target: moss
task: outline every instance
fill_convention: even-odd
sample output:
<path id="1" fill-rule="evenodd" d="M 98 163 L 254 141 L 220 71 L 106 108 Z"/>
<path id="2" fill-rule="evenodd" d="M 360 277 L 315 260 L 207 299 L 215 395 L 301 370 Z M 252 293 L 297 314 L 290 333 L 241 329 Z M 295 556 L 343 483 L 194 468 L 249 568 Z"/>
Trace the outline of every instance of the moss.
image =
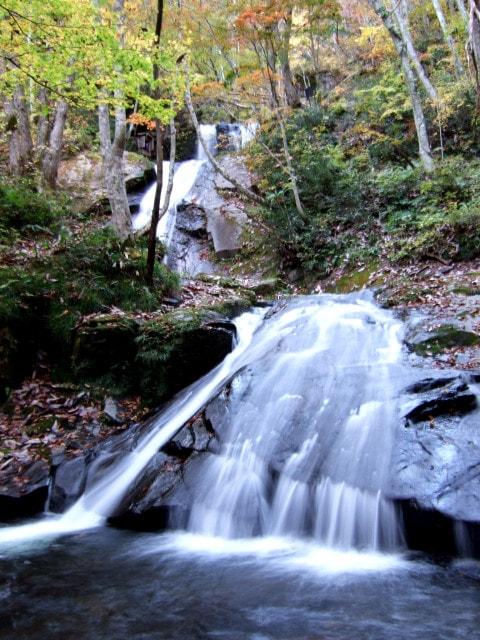
<path id="1" fill-rule="evenodd" d="M 32 437 L 43 435 L 50 432 L 56 420 L 54 416 L 49 416 L 51 417 L 46 417 L 39 420 L 33 424 L 26 427 L 25 432 L 27 436 Z"/>
<path id="2" fill-rule="evenodd" d="M 140 392 L 144 400 L 151 404 L 162 401 L 199 378 L 221 361 L 232 348 L 232 335 L 225 326 L 225 318 L 217 313 L 207 310 L 182 311 L 173 312 L 155 319 L 143 325 L 136 341 L 138 349 L 136 359 Z"/>
<path id="3" fill-rule="evenodd" d="M 139 324 L 132 317 L 106 314 L 85 320 L 78 326 L 75 332 L 72 359 L 72 369 L 77 380 L 94 382 L 98 386 L 105 387 L 116 395 L 131 392 L 135 387 L 133 365 L 136 354 L 136 340 L 139 330 Z"/>
<path id="4" fill-rule="evenodd" d="M 437 355 L 442 353 L 449 348 L 460 347 L 470 347 L 480 345 L 480 336 L 475 333 L 461 329 L 452 325 L 443 325 L 433 332 L 431 336 L 413 345 L 414 352 L 421 356 L 430 355 Z"/>
<path id="5" fill-rule="evenodd" d="M 334 284 L 327 288 L 327 291 L 331 293 L 348 293 L 360 290 L 366 287 L 369 281 L 371 276 L 377 268 L 377 262 L 372 262 L 362 269 L 351 272 L 339 278 Z"/>
<path id="6" fill-rule="evenodd" d="M 471 296 L 480 295 L 480 287 L 472 287 L 465 285 L 456 286 L 453 290 L 454 293 L 467 296 Z"/>

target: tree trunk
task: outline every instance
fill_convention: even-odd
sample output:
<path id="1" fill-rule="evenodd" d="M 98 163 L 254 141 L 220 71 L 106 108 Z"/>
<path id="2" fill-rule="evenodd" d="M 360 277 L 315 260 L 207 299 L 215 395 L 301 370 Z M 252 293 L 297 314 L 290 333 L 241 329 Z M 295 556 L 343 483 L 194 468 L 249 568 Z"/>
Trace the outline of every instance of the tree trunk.
<path id="1" fill-rule="evenodd" d="M 464 74 L 464 69 L 456 48 L 455 42 L 449 30 L 443 10 L 441 5 L 440 0 L 432 0 L 432 2 L 446 42 L 450 50 L 454 63 L 456 75 L 459 77 Z"/>
<path id="2" fill-rule="evenodd" d="M 419 148 L 419 155 L 424 168 L 427 173 L 432 172 L 435 167 L 428 135 L 427 124 L 420 96 L 417 90 L 415 76 L 411 67 L 407 56 L 402 49 L 401 58 L 402 67 L 412 103 L 415 124 Z"/>
<path id="3" fill-rule="evenodd" d="M 400 39 L 402 46 L 406 47 L 406 52 L 411 63 L 420 81 L 424 87 L 431 100 L 438 101 L 438 93 L 428 77 L 418 55 L 414 45 L 409 26 L 408 14 L 409 14 L 408 0 L 393 0 L 393 13 L 396 19 L 396 25 L 392 14 L 388 12 L 381 1 L 375 0 L 371 5 L 381 5 L 383 8 L 382 16 L 376 8 L 375 10 L 389 31 L 392 38 Z M 398 24 L 400 35 L 395 31 Z"/>
<path id="4" fill-rule="evenodd" d="M 48 146 L 45 150 L 42 160 L 42 176 L 44 184 L 52 189 L 56 188 L 59 164 L 60 163 L 64 132 L 67 117 L 68 107 L 67 102 L 61 101 L 57 105 L 55 112 L 54 122 L 50 133 Z"/>
<path id="5" fill-rule="evenodd" d="M 30 126 L 30 113 L 28 105 L 25 99 L 23 87 L 19 85 L 15 90 L 12 99 L 6 101 L 4 106 L 7 123 L 6 128 L 9 133 L 9 169 L 12 174 L 16 176 L 21 176 L 26 174 L 32 169 L 33 161 L 33 145 Z"/>
<path id="6" fill-rule="evenodd" d="M 115 123 L 113 143 L 111 137 L 109 111 L 107 97 L 105 96 L 105 102 L 99 105 L 98 111 L 99 129 L 104 174 L 105 186 L 111 209 L 111 225 L 120 239 L 125 240 L 132 236 L 132 222 L 126 189 L 123 162 L 127 136 L 126 131 L 126 114 L 124 106 L 117 106 L 115 110 Z M 117 15 L 118 27 L 118 37 L 122 47 L 123 45 L 124 0 L 115 0 L 114 9 Z M 124 97 L 123 92 L 119 88 L 115 92 L 115 98 L 122 103 Z"/>
<path id="7" fill-rule="evenodd" d="M 38 96 L 38 101 L 42 110 L 38 117 L 36 140 L 36 156 L 37 160 L 40 160 L 46 148 L 49 136 L 50 123 L 47 111 L 48 107 L 48 96 L 47 89 L 41 86 Z"/>
<path id="8" fill-rule="evenodd" d="M 200 127 L 193 105 L 189 88 L 187 83 L 187 86 L 185 96 L 186 105 L 199 141 L 202 146 L 209 161 L 218 173 L 231 183 L 237 190 L 237 191 L 245 196 L 250 200 L 258 204 L 265 204 L 264 199 L 239 183 L 236 179 L 228 175 L 220 166 L 211 153 L 201 133 Z"/>
<path id="9" fill-rule="evenodd" d="M 293 9 L 289 8 L 286 12 L 285 18 L 282 22 L 282 26 L 279 28 L 281 43 L 279 50 L 280 69 L 282 78 L 283 90 L 285 102 L 287 106 L 297 108 L 301 106 L 299 94 L 294 82 L 291 70 L 289 53 L 290 49 L 290 42 L 292 27 Z"/>
<path id="10" fill-rule="evenodd" d="M 400 59 L 408 91 L 411 99 L 418 142 L 420 158 L 425 171 L 430 172 L 434 170 L 434 163 L 428 135 L 427 125 L 420 96 L 417 89 L 416 78 L 411 66 L 406 44 L 403 39 L 402 35 L 397 32 L 392 14 L 388 12 L 383 4 L 382 0 L 369 0 L 370 5 L 380 18 L 387 29 Z"/>
<path id="11" fill-rule="evenodd" d="M 297 180 L 290 151 L 289 149 L 285 126 L 281 113 L 277 110 L 277 117 L 281 133 L 282 141 L 286 163 L 291 185 L 292 190 L 297 211 L 302 221 L 308 223 L 309 219 L 304 210 L 299 193 Z"/>
<path id="12" fill-rule="evenodd" d="M 467 46 L 470 58 L 472 62 L 476 86 L 477 98 L 477 110 L 480 109 L 480 0 L 470 0 L 470 10 L 468 30 L 468 41 Z"/>
<path id="13" fill-rule="evenodd" d="M 460 14 L 465 21 L 466 23 L 468 20 L 468 13 L 464 0 L 456 0 L 456 5 Z"/>
<path id="14" fill-rule="evenodd" d="M 160 212 L 161 194 L 163 186 L 163 135 L 161 127 L 161 123 L 159 119 L 155 120 L 156 134 L 156 164 L 157 170 L 156 187 L 148 240 L 148 248 L 146 268 L 146 282 L 149 286 L 153 285 L 154 275 L 154 270 L 156 255 L 157 231 L 160 218 Z"/>
<path id="15" fill-rule="evenodd" d="M 156 137 L 156 165 L 157 173 L 155 194 L 149 233 L 146 269 L 146 282 L 149 286 L 153 286 L 155 260 L 156 256 L 157 229 L 160 217 L 160 212 L 161 194 L 163 186 L 163 137 L 160 120 L 158 117 L 155 121 Z M 164 4 L 163 0 L 157 0 L 157 12 L 155 32 L 155 49 L 160 46 L 163 22 L 163 16 Z M 153 63 L 153 82 L 159 81 L 160 71 L 156 62 Z M 156 99 L 160 99 L 159 90 L 155 88 L 154 93 Z"/>

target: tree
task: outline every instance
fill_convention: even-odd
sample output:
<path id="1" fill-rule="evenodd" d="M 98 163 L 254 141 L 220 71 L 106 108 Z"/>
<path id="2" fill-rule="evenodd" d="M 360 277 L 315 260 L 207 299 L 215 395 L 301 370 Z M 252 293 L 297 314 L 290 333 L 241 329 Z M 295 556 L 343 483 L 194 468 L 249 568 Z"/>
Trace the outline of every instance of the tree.
<path id="1" fill-rule="evenodd" d="M 456 45 L 448 27 L 447 23 L 441 4 L 440 0 L 432 0 L 436 15 L 439 22 L 446 42 L 450 50 L 454 62 L 455 70 L 458 77 L 464 74 L 464 68 L 456 49 Z"/>
<path id="2" fill-rule="evenodd" d="M 121 83 L 123 72 L 122 66 L 119 61 L 115 66 L 115 71 L 120 81 L 116 83 L 112 92 L 102 89 L 99 97 L 98 116 L 101 152 L 103 163 L 104 179 L 112 215 L 112 224 L 118 236 L 123 240 L 128 239 L 132 234 L 132 223 L 124 177 L 124 156 L 127 137 L 126 132 L 126 126 L 125 93 Z M 125 0 L 114 0 L 113 9 L 115 15 L 117 39 L 121 50 L 125 45 Z M 112 95 L 116 103 L 114 109 L 114 124 L 113 141 L 111 135 L 110 126 L 109 101 Z"/>
<path id="3" fill-rule="evenodd" d="M 369 4 L 382 21 L 390 36 L 400 59 L 401 64 L 407 88 L 411 99 L 418 143 L 419 151 L 419 156 L 425 171 L 430 172 L 434 170 L 434 162 L 429 139 L 427 124 L 420 95 L 417 88 L 416 78 L 411 66 L 406 43 L 400 30 L 394 19 L 394 13 L 388 11 L 381 0 L 369 0 Z"/>
<path id="4" fill-rule="evenodd" d="M 477 96 L 477 109 L 480 109 L 480 0 L 470 0 L 470 6 L 468 32 L 468 40 L 467 47 L 472 64 L 474 74 Z"/>

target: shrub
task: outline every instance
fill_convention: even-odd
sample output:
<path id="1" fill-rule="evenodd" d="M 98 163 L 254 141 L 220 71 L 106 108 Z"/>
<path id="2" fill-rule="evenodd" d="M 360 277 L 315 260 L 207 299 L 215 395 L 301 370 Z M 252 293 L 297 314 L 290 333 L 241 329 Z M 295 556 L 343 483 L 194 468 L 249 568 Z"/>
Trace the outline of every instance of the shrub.
<path id="1" fill-rule="evenodd" d="M 64 213 L 64 206 L 59 199 L 38 192 L 30 181 L 24 180 L 14 183 L 0 182 L 0 222 L 4 236 L 10 228 L 24 232 L 35 232 L 40 229 L 44 230 L 56 222 Z"/>

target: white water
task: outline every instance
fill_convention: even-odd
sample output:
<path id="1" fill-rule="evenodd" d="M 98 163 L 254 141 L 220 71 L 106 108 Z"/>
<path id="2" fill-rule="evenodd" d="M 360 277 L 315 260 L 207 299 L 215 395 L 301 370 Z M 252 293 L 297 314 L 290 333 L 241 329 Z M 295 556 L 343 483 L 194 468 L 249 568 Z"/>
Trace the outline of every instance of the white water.
<path id="1" fill-rule="evenodd" d="M 296 302 L 269 322 L 261 334 L 268 341 L 275 334 L 273 353 L 253 365 L 253 382 L 247 381 L 230 403 L 223 451 L 201 471 L 193 501 L 189 527 L 192 532 L 227 538 L 246 538 L 259 535 L 312 537 L 323 545 L 337 549 L 394 550 L 401 546 L 402 538 L 394 507 L 384 496 L 383 491 L 388 475 L 394 428 L 398 421 L 397 392 L 401 369 L 401 324 L 373 304 L 360 299 L 353 303 L 326 298 L 319 304 L 317 298 Z"/>
<path id="2" fill-rule="evenodd" d="M 83 495 L 65 514 L 58 518 L 51 518 L 29 525 L 0 529 L 0 543 L 15 542 L 92 528 L 101 525 L 113 511 L 130 486 L 141 472 L 162 446 L 168 442 L 182 426 L 204 406 L 208 401 L 243 365 L 242 357 L 250 344 L 255 331 L 262 321 L 264 312 L 257 311 L 250 313 L 246 313 L 236 319 L 237 343 L 234 349 L 221 364 L 197 383 L 190 387 L 160 415 L 152 425 L 149 431 L 138 443 L 135 449 L 123 458 L 97 482 L 88 487 Z"/>
<path id="3" fill-rule="evenodd" d="M 169 246 L 174 229 L 178 205 L 187 198 L 192 190 L 199 175 L 200 170 L 208 159 L 202 144 L 197 139 L 195 159 L 177 163 L 175 167 L 173 187 L 168 209 L 164 216 L 160 219 L 157 229 L 157 238 Z M 142 229 L 150 223 L 156 190 L 156 186 L 154 182 L 147 190 L 141 200 L 138 214 L 133 217 L 132 222 L 134 230 Z M 258 129 L 258 123 L 232 125 L 232 136 L 235 148 L 239 150 L 248 144 L 255 136 Z M 216 125 L 202 124 L 200 128 L 201 135 L 211 153 L 215 156 L 217 143 L 217 132 Z M 160 207 L 164 204 L 169 172 L 170 162 L 166 160 L 163 164 L 163 180 Z"/>

